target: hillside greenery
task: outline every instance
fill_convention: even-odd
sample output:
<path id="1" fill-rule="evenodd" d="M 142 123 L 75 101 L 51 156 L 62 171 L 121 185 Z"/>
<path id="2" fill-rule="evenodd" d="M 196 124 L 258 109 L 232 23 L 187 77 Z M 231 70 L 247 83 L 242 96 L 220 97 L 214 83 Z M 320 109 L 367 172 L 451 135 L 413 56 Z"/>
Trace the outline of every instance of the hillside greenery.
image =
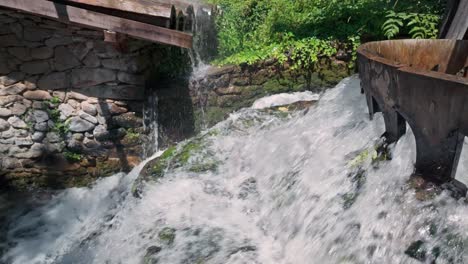
<path id="1" fill-rule="evenodd" d="M 275 58 L 280 62 L 288 59 L 296 68 L 312 69 L 319 58 L 333 55 L 339 48 L 352 53 L 355 58 L 355 48 L 363 41 L 367 41 L 397 38 L 433 38 L 437 37 L 438 26 L 444 11 L 445 1 L 439 0 L 293 0 L 208 0 L 213 4 L 218 5 L 217 24 L 219 43 L 218 58 L 214 63 L 223 64 L 239 64 L 246 63 L 250 64 L 269 58 Z"/>

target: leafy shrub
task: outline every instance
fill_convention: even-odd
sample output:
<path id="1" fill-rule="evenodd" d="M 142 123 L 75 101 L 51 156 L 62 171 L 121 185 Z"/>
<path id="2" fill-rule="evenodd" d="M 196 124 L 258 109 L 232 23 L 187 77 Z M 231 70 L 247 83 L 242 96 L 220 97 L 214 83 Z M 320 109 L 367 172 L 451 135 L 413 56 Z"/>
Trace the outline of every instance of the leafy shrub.
<path id="1" fill-rule="evenodd" d="M 436 38 L 438 31 L 438 25 L 440 21 L 440 17 L 436 15 L 432 14 L 408 13 L 403 12 L 397 13 L 393 11 L 388 11 L 386 16 L 387 20 L 385 22 L 382 26 L 382 30 L 384 31 L 384 35 L 389 39 L 393 38 L 399 35 L 403 35 L 407 34 L 411 36 L 411 38 L 421 39 L 426 38 Z"/>
<path id="2" fill-rule="evenodd" d="M 211 3 L 218 5 L 220 9 L 217 19 L 219 50 L 219 57 L 215 62 L 219 64 L 238 64 L 245 63 L 252 64 L 260 60 L 278 55 L 278 50 L 283 50 L 283 42 L 288 41 L 288 46 L 296 46 L 298 50 L 311 49 L 316 49 L 311 39 L 331 40 L 346 44 L 355 59 L 355 50 L 361 41 L 378 40 L 391 37 L 402 37 L 411 36 L 417 38 L 430 38 L 437 35 L 437 25 L 443 12 L 444 1 L 438 0 L 295 0 L 207 0 Z M 299 52 L 297 58 L 307 57 L 306 53 Z M 406 15 L 402 20 L 401 13 Z M 308 44 L 313 45 L 305 49 Z"/>
<path id="3" fill-rule="evenodd" d="M 64 154 L 65 158 L 70 162 L 79 162 L 83 159 L 83 155 L 78 153 L 72 152 L 68 150 L 64 152 Z"/>

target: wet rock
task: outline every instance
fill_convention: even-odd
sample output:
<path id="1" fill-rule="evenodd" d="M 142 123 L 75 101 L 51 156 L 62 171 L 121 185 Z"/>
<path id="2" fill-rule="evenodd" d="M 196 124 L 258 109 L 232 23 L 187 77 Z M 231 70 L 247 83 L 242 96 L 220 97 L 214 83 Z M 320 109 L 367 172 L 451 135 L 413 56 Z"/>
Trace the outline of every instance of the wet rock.
<path id="1" fill-rule="evenodd" d="M 35 90 L 31 91 L 26 91 L 23 95 L 26 99 L 35 100 L 48 100 L 52 98 L 50 94 L 46 91 L 40 90 Z"/>
<path id="2" fill-rule="evenodd" d="M 70 119 L 70 121 L 69 130 L 73 132 L 85 132 L 93 130 L 95 127 L 96 126 L 92 123 L 82 119 L 79 117 L 74 117 Z"/>
<path id="3" fill-rule="evenodd" d="M 134 128 L 142 126 L 143 122 L 143 120 L 135 115 L 135 113 L 131 112 L 120 115 L 112 117 L 112 120 L 114 124 L 120 127 L 129 128 Z"/>
<path id="4" fill-rule="evenodd" d="M 46 75 L 39 79 L 38 83 L 38 87 L 42 89 L 56 90 L 61 89 L 67 88 L 69 85 L 68 77 L 67 73 L 63 72 L 57 72 Z"/>
<path id="5" fill-rule="evenodd" d="M 83 60 L 88 53 L 93 47 L 93 43 L 92 42 L 88 42 L 86 43 L 79 43 L 75 44 L 70 47 L 71 52 L 79 61 Z"/>
<path id="6" fill-rule="evenodd" d="M 161 241 L 167 245 L 172 245 L 175 239 L 176 235 L 175 233 L 176 231 L 174 228 L 166 227 L 165 226 L 158 234 L 158 236 Z"/>
<path id="7" fill-rule="evenodd" d="M 26 62 L 20 66 L 21 70 L 21 71 L 30 74 L 42 74 L 47 72 L 50 71 L 50 66 L 48 62 L 46 61 L 33 61 L 29 62 Z"/>
<path id="8" fill-rule="evenodd" d="M 240 189 L 238 196 L 239 199 L 245 199 L 252 195 L 258 195 L 257 186 L 257 182 L 255 178 L 249 178 L 241 184 Z"/>
<path id="9" fill-rule="evenodd" d="M 80 64 L 79 60 L 75 57 L 73 53 L 63 46 L 58 46 L 60 47 L 55 48 L 55 57 L 54 55 L 55 69 L 58 71 L 62 71 L 74 68 L 80 65 Z"/>
<path id="10" fill-rule="evenodd" d="M 8 119 L 8 122 L 12 127 L 17 128 L 26 128 L 28 127 L 26 123 L 18 117 L 14 116 Z"/>
<path id="11" fill-rule="evenodd" d="M 67 45 L 73 43 L 73 38 L 70 36 L 63 36 L 59 37 L 57 36 L 46 40 L 45 42 L 46 46 L 50 47 L 51 48 L 61 45 Z"/>
<path id="12" fill-rule="evenodd" d="M 42 41 L 50 37 L 52 32 L 51 30 L 46 29 L 38 27 L 34 27 L 30 26 L 32 27 L 25 27 L 24 30 L 24 34 L 23 36 L 24 40 L 33 42 L 38 41 Z"/>
<path id="13" fill-rule="evenodd" d="M 424 261 L 426 258 L 427 250 L 424 242 L 420 240 L 414 242 L 405 250 L 405 254 L 412 258 L 416 259 L 420 261 Z"/>

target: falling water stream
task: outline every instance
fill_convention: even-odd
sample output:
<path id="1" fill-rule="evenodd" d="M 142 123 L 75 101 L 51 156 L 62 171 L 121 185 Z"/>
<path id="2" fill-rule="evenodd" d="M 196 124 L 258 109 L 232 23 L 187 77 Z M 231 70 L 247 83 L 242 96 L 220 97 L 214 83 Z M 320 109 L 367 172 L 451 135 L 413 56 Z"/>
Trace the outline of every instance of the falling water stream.
<path id="1" fill-rule="evenodd" d="M 131 194 L 132 184 L 139 175 L 144 163 L 128 174 L 119 174 L 100 180 L 91 188 L 74 188 L 50 195 L 43 203 L 10 211 L 6 220 L 2 262 L 19 264 L 32 263 L 111 263 L 206 264 L 251 263 L 274 264 L 336 263 L 468 263 L 468 208 L 462 200 L 458 201 L 443 193 L 435 198 L 423 201 L 416 199 L 415 191 L 408 186 L 407 181 L 412 172 L 415 158 L 414 139 L 410 129 L 400 141 L 390 147 L 392 160 L 373 161 L 373 150 L 383 132 L 383 120 L 379 115 L 373 121 L 369 121 L 364 97 L 360 93 L 358 77 L 350 77 L 323 94 L 317 104 L 308 110 L 285 114 L 251 108 L 239 111 L 204 134 L 206 152 L 218 163 L 216 169 L 197 173 L 185 166 L 168 170 L 163 178 L 144 183 L 140 199 Z M 466 173 L 467 155 L 463 154 L 459 175 Z"/>

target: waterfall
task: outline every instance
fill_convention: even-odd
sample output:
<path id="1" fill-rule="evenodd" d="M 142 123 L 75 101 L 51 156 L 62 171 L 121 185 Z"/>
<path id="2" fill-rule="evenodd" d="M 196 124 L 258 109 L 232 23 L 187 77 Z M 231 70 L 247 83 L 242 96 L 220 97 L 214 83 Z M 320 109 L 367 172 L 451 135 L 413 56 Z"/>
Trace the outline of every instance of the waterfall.
<path id="1" fill-rule="evenodd" d="M 314 106 L 307 111 L 289 112 L 250 108 L 239 111 L 203 134 L 180 144 L 177 151 L 182 151 L 188 145 L 197 150 L 184 160 L 188 163 L 166 168 L 164 177 L 144 182 L 140 199 L 131 195 L 131 187 L 147 161 L 126 175 L 120 174 L 100 180 L 91 188 L 72 188 L 45 198 L 42 205 L 9 212 L 6 218 L 6 232 L 0 246 L 3 250 L 1 263 L 152 263 L 167 264 L 204 263 L 208 264 L 245 263 L 271 264 L 334 263 L 468 263 L 468 208 L 463 200 L 455 200 L 445 193 L 431 199 L 420 199 L 407 182 L 412 173 L 415 156 L 415 143 L 411 130 L 399 141 L 388 148 L 392 160 L 378 159 L 375 149 L 383 132 L 383 119 L 381 115 L 369 121 L 364 97 L 360 93 L 358 77 L 344 79 L 336 88 L 327 91 Z M 465 175 L 468 155 L 463 153 L 459 174 Z M 195 166 L 201 162 L 215 165 L 203 170 Z"/>

